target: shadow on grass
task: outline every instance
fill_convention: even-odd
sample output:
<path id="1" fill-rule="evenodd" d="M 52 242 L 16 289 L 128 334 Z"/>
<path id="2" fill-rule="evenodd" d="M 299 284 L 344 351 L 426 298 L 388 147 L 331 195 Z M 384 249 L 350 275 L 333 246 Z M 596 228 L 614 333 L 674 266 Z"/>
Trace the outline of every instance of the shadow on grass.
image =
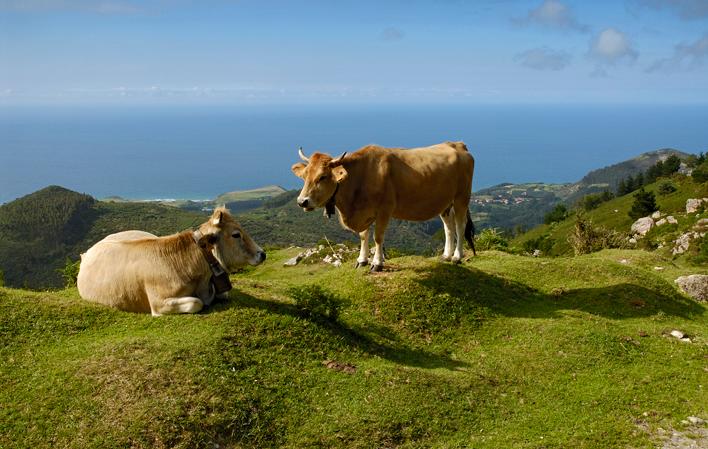
<path id="1" fill-rule="evenodd" d="M 357 327 L 352 327 L 342 322 L 305 314 L 293 305 L 276 301 L 260 299 L 240 291 L 234 291 L 228 301 L 219 303 L 208 312 L 234 308 L 247 308 L 261 310 L 274 314 L 289 316 L 307 320 L 339 338 L 352 348 L 403 365 L 425 368 L 444 368 L 452 370 L 468 366 L 465 362 L 455 360 L 443 354 L 437 354 L 418 348 L 412 347 L 399 339 L 394 331 L 378 324 L 369 323 L 365 326 Z"/>
<path id="2" fill-rule="evenodd" d="M 447 294 L 474 302 L 476 306 L 486 307 L 495 314 L 513 317 L 547 318 L 557 316 L 559 310 L 577 310 L 609 318 L 626 318 L 650 316 L 660 312 L 666 315 L 687 318 L 705 313 L 705 307 L 679 294 L 672 285 L 663 280 L 664 284 L 652 289 L 639 285 L 641 278 L 635 283 L 623 283 L 595 288 L 559 289 L 552 294 L 543 293 L 522 283 L 491 275 L 475 268 L 441 263 L 435 266 L 414 270 L 419 275 L 412 281 L 426 289 Z"/>

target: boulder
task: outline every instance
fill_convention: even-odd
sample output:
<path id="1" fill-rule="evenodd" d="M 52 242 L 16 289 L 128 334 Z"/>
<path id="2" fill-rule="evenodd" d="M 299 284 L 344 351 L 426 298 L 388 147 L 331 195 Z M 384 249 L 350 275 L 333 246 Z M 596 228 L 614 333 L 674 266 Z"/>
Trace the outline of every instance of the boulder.
<path id="1" fill-rule="evenodd" d="M 676 279 L 675 282 L 681 290 L 691 297 L 699 301 L 708 301 L 708 275 L 694 274 L 695 275 L 682 276 Z"/>
<path id="2" fill-rule="evenodd" d="M 298 264 L 302 259 L 302 256 L 303 255 L 299 254 L 298 255 L 284 262 L 284 266 L 294 266 Z"/>
<path id="3" fill-rule="evenodd" d="M 702 233 L 708 232 L 708 218 L 702 218 L 697 221 L 693 228 L 695 230 L 698 232 L 704 234 Z"/>
<path id="4" fill-rule="evenodd" d="M 668 222 L 667 219 L 663 218 L 657 221 L 656 221 L 655 225 L 657 226 L 661 226 L 667 223 Z"/>
<path id="5" fill-rule="evenodd" d="M 708 203 L 708 198 L 691 198 L 686 201 L 686 213 L 693 213 L 697 212 L 703 202 Z"/>
<path id="6" fill-rule="evenodd" d="M 643 236 L 653 227 L 655 223 L 651 217 L 641 217 L 631 225 L 631 230 L 633 234 L 637 234 Z"/>
<path id="7" fill-rule="evenodd" d="M 651 214 L 651 218 L 657 220 L 655 219 L 659 219 L 662 215 L 660 211 L 656 211 Z"/>
<path id="8" fill-rule="evenodd" d="M 678 221 L 672 216 L 667 216 L 666 219 L 669 224 L 678 224 Z"/>
<path id="9" fill-rule="evenodd" d="M 694 236 L 694 232 L 688 232 L 679 236 L 674 242 L 674 247 L 672 250 L 673 255 L 681 254 L 685 252 L 689 249 L 691 240 Z"/>

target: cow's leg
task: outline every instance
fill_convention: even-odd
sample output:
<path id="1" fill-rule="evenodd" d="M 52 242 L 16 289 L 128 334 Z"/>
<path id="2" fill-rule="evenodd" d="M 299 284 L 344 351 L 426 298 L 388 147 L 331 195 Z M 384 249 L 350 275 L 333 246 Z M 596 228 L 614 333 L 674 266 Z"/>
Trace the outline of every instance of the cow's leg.
<path id="1" fill-rule="evenodd" d="M 390 214 L 379 214 L 376 219 L 374 235 L 375 247 L 375 253 L 372 262 L 371 271 L 382 271 L 384 264 L 384 254 L 383 247 L 384 235 L 390 218 Z"/>
<path id="2" fill-rule="evenodd" d="M 467 218 L 467 202 L 463 203 L 456 203 L 455 205 L 454 220 L 456 232 L 456 244 L 452 259 L 452 263 L 460 263 L 464 253 L 464 234 Z"/>
<path id="3" fill-rule="evenodd" d="M 356 263 L 355 268 L 357 268 L 368 265 L 369 247 L 369 229 L 367 228 L 364 232 L 359 233 L 361 244 L 360 253 Z"/>
<path id="4" fill-rule="evenodd" d="M 150 301 L 152 316 L 159 316 L 168 314 L 197 313 L 202 309 L 204 304 L 199 298 L 193 297 L 182 297 L 178 298 L 167 298 L 155 301 Z"/>
<path id="5" fill-rule="evenodd" d="M 440 217 L 443 222 L 445 235 L 445 242 L 444 251 L 442 257 L 443 260 L 448 261 L 452 256 L 454 249 L 454 234 L 456 227 L 454 220 L 454 211 L 452 207 L 442 213 Z"/>

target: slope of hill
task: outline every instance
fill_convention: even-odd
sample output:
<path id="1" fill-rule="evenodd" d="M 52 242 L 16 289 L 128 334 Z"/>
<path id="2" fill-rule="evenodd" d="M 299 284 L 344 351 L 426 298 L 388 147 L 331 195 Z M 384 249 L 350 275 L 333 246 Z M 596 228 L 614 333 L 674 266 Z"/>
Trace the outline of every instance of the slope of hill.
<path id="1" fill-rule="evenodd" d="M 664 195 L 659 194 L 658 189 L 659 182 L 645 186 L 645 190 L 654 192 L 659 210 L 665 214 L 672 214 L 681 219 L 685 215 L 685 206 L 687 198 L 699 198 L 708 197 L 708 184 L 694 182 L 691 178 L 680 175 L 675 175 L 673 181 L 678 190 Z M 597 209 L 587 212 L 586 216 L 597 226 L 613 229 L 623 234 L 629 235 L 630 227 L 634 221 L 629 217 L 628 213 L 634 201 L 633 193 L 615 198 L 600 205 Z M 576 218 L 573 214 L 564 221 L 550 225 L 542 225 L 516 238 L 513 243 L 521 245 L 528 241 L 545 237 L 552 242 L 551 248 L 547 255 L 560 255 L 572 253 L 572 248 L 568 242 L 568 238 L 573 230 Z M 669 225 L 666 230 L 678 231 L 679 225 Z M 663 250 L 667 253 L 670 249 L 670 245 Z M 664 237 L 667 239 L 677 232 L 670 235 L 668 234 Z"/>
<path id="2" fill-rule="evenodd" d="M 703 430 L 680 423 L 690 416 L 708 418 L 705 375 L 708 314 L 705 306 L 678 294 L 671 279 L 687 270 L 655 254 L 639 251 L 608 251 L 575 258 L 534 258 L 487 252 L 458 266 L 419 257 L 393 258 L 388 271 L 374 275 L 347 266 L 311 265 L 283 268 L 281 263 L 298 250 L 271 251 L 265 264 L 232 278 L 237 290 L 201 315 L 153 317 L 120 312 L 81 301 L 75 289 L 40 293 L 0 288 L 0 447 L 25 448 L 276 448 L 461 447 L 492 448 L 585 447 L 619 448 L 661 446 L 661 431 L 671 436 L 674 429 L 699 448 L 707 443 Z M 677 328 L 692 340 L 684 343 L 668 334 Z"/>
<path id="3" fill-rule="evenodd" d="M 518 184 L 506 183 L 474 192 L 470 207 L 472 212 L 479 222 L 481 228 L 499 228 L 512 230 L 520 226 L 525 229 L 530 229 L 542 223 L 544 215 L 558 203 L 563 203 L 571 207 L 586 195 L 607 190 L 614 192 L 620 180 L 642 173 L 659 161 L 675 155 L 683 160 L 689 157 L 689 154 L 673 149 L 661 149 L 641 154 L 634 158 L 596 170 L 591 171 L 578 182 L 570 184 L 554 184 L 534 183 Z"/>
<path id="4" fill-rule="evenodd" d="M 24 286 L 34 288 L 59 287 L 64 282 L 58 270 L 65 266 L 67 258 L 76 261 L 81 253 L 108 234 L 128 229 L 141 229 L 161 236 L 180 231 L 204 220 L 203 215 L 153 203 L 124 203 L 100 202 L 87 195 L 81 194 L 56 186 L 51 186 L 0 206 L 0 269 L 3 273 L 5 284 L 9 286 Z"/>

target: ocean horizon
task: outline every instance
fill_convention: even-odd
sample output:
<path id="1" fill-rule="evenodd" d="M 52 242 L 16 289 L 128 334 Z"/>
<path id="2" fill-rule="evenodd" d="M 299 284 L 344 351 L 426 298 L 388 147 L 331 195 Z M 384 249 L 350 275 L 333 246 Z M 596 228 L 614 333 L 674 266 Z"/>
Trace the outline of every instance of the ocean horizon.
<path id="1" fill-rule="evenodd" d="M 708 148 L 708 107 L 699 105 L 367 105 L 176 107 L 58 107 L 0 107 L 0 204 L 54 184 L 101 198 L 116 196 L 131 199 L 207 199 L 225 192 L 276 184 L 288 189 L 301 188 L 301 181 L 290 172 L 291 165 L 298 161 L 297 149 L 301 145 L 307 154 L 320 150 L 336 155 L 373 143 L 395 147 L 421 147 L 449 140 L 464 140 L 476 160 L 473 191 L 504 182 L 537 182 L 556 183 L 575 182 L 591 170 L 616 163 L 655 149 L 673 148 L 690 153 L 705 152 Z"/>

